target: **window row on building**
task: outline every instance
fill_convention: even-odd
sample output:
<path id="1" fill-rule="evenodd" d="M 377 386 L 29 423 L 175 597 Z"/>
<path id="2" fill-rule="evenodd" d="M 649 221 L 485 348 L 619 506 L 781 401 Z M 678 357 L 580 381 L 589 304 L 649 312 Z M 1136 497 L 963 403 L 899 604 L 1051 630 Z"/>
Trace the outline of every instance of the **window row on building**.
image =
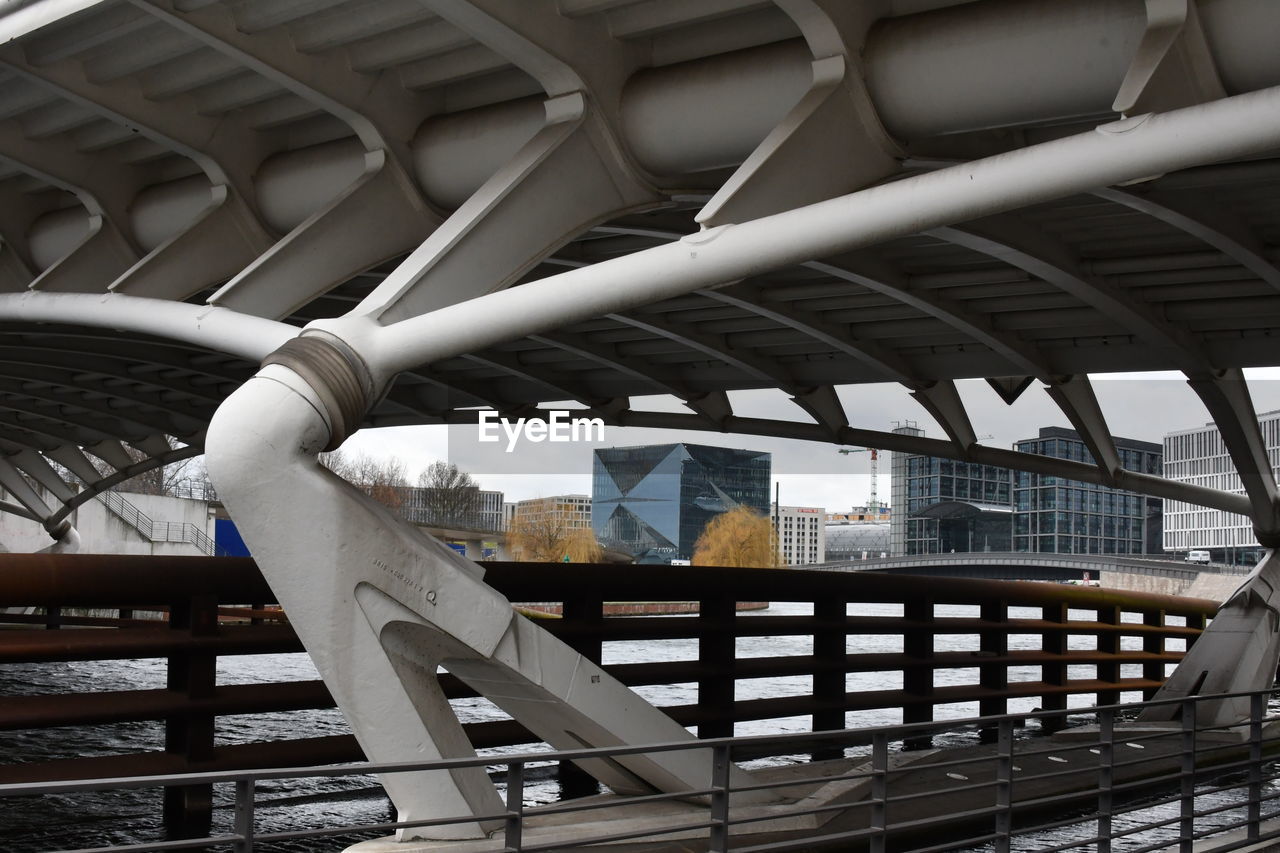
<path id="1" fill-rule="evenodd" d="M 1123 554 L 1158 553 L 1161 547 L 1160 501 L 1132 493 L 1051 476 L 909 454 L 893 454 L 892 553 L 915 554 L 981 551 L 1011 551 L 1046 553 Z M 1018 451 L 1087 463 L 1093 462 L 1087 446 L 1073 430 L 1047 426 L 1035 437 L 1016 442 Z M 1116 437 L 1115 444 L 1124 468 L 1145 473 L 1158 473 L 1162 467 L 1162 447 L 1157 444 Z M 923 435 L 917 426 L 900 427 L 894 432 Z"/>

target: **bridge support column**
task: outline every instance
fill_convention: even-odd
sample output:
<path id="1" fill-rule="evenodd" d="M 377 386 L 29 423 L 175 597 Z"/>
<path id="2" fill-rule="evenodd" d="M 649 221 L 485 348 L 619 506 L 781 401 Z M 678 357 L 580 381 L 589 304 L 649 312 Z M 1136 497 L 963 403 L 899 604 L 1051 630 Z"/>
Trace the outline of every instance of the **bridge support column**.
<path id="1" fill-rule="evenodd" d="M 818 625 L 813 636 L 813 654 L 819 670 L 813 675 L 813 697 L 823 708 L 812 714 L 812 727 L 814 731 L 839 731 L 845 728 L 846 714 L 844 708 L 846 693 L 847 628 L 846 624 L 847 604 L 841 597 L 815 602 L 814 615 Z M 816 751 L 811 755 L 814 760 L 843 758 L 844 749 L 825 749 Z"/>
<path id="2" fill-rule="evenodd" d="M 1042 664 L 1042 681 L 1046 688 L 1046 693 L 1042 695 L 1041 708 L 1046 711 L 1066 709 L 1067 705 L 1067 697 L 1064 692 L 1051 690 L 1052 688 L 1066 686 L 1068 679 L 1068 666 L 1065 660 L 1065 656 L 1068 649 L 1068 637 L 1067 633 L 1068 609 L 1064 602 L 1042 607 L 1043 620 L 1047 622 L 1061 624 L 1061 628 L 1048 629 L 1042 632 L 1042 652 L 1046 655 L 1059 656 L 1057 660 Z M 1065 719 L 1059 716 L 1042 719 L 1042 727 L 1048 731 L 1055 731 L 1065 726 Z"/>
<path id="3" fill-rule="evenodd" d="M 212 784 L 165 787 L 163 797 L 163 821 L 168 834 L 177 838 L 197 837 L 208 834 L 212 817 Z M 215 740 L 214 715 L 206 714 L 180 714 L 165 721 L 165 752 L 182 756 L 189 772 L 197 772 L 200 762 L 212 760 Z M 181 693 L 189 702 L 212 698 L 216 688 L 216 654 L 209 652 L 185 652 L 168 657 L 167 690 Z M 170 630 L 189 632 L 193 636 L 207 636 L 217 632 L 217 598 L 206 594 L 170 606 Z"/>
<path id="4" fill-rule="evenodd" d="M 933 667 L 934 623 L 934 603 L 931 598 L 925 597 L 917 601 L 908 602 L 904 607 L 904 616 L 910 625 L 903 639 L 903 651 L 913 661 L 903 671 L 903 685 L 905 697 L 902 715 L 904 724 L 932 721 L 933 715 L 934 671 Z M 932 744 L 931 736 L 922 736 L 907 739 L 904 743 L 905 749 L 929 749 Z"/>
<path id="5" fill-rule="evenodd" d="M 993 658 L 992 662 L 981 664 L 979 670 L 980 685 L 986 690 L 993 691 L 993 695 L 979 700 L 979 715 L 984 716 L 996 716 L 1008 713 L 1008 698 L 1004 694 L 1008 686 L 1008 665 L 1006 660 L 1008 653 L 1007 602 L 1003 600 L 984 602 L 981 606 L 981 616 L 984 623 L 993 626 L 980 632 L 980 648 L 983 656 Z M 998 729 L 984 729 L 979 733 L 983 742 L 995 742 L 998 738 Z"/>
<path id="6" fill-rule="evenodd" d="M 1096 676 L 1099 681 L 1108 682 L 1113 684 L 1119 682 L 1121 671 L 1120 664 L 1113 660 L 1096 664 Z M 1121 650 L 1119 633 L 1109 632 L 1098 636 L 1098 652 L 1117 656 Z M 1097 608 L 1097 619 L 1099 623 L 1118 626 L 1122 617 L 1120 607 L 1113 605 Z M 1120 703 L 1120 691 L 1116 689 L 1100 690 L 1097 696 L 1097 705 L 1108 705 Z"/>
<path id="7" fill-rule="evenodd" d="M 1227 600 L 1154 698 L 1169 699 L 1200 695 L 1243 692 L 1267 689 L 1274 684 L 1280 652 L 1280 561 L 1270 548 L 1255 570 Z M 1249 696 L 1200 703 L 1197 710 L 1199 724 L 1207 727 L 1226 726 L 1248 719 L 1250 708 Z M 1177 704 L 1145 710 L 1138 719 L 1145 722 L 1173 720 L 1180 710 Z"/>
<path id="8" fill-rule="evenodd" d="M 427 536 L 318 464 L 318 451 L 336 444 L 359 421 L 371 391 L 363 387 L 356 356 L 339 343 L 316 340 L 288 347 L 225 401 L 211 422 L 206 443 L 208 468 L 224 501 L 367 756 L 375 762 L 426 760 L 474 754 L 436 678 L 437 667 L 445 668 L 557 749 L 696 740 L 683 728 L 585 658 L 514 612 L 508 600 L 483 582 L 483 568 Z M 387 775 L 383 782 L 405 821 L 502 813 L 503 805 L 482 767 L 460 771 Z M 584 763 L 584 769 L 615 790 L 632 793 L 692 791 L 710 786 L 710 750 L 691 750 Z M 478 820 L 449 826 L 406 831 L 407 837 L 476 837 L 497 827 Z"/>

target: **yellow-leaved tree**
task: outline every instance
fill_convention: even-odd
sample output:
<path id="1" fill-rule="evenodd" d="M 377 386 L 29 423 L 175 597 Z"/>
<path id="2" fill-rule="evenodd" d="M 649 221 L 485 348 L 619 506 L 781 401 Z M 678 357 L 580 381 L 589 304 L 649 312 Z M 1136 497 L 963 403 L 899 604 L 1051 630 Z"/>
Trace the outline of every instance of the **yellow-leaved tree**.
<path id="1" fill-rule="evenodd" d="M 696 542 L 692 561 L 693 565 L 739 567 L 776 567 L 780 565 L 778 541 L 770 519 L 742 504 L 719 515 L 710 521 Z"/>
<path id="2" fill-rule="evenodd" d="M 590 528 L 571 527 L 563 519 L 548 515 L 537 517 L 518 517 L 513 520 L 507 534 L 508 545 L 515 560 L 523 562 L 600 562 L 603 553 Z"/>

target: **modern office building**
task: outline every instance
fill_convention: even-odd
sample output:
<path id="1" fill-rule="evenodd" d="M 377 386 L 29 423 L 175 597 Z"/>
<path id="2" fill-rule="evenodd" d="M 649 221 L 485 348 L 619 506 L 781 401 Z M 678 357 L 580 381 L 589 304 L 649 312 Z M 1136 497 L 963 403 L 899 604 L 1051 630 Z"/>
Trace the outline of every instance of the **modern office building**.
<path id="1" fill-rule="evenodd" d="M 598 540 L 606 547 L 633 555 L 638 562 L 659 563 L 691 558 L 697 539 L 711 518 L 738 505 L 745 505 L 764 515 L 770 515 L 771 454 L 764 452 L 680 443 L 594 450 L 592 522 Z"/>
<path id="2" fill-rule="evenodd" d="M 1245 516 L 1166 499 L 1163 503 L 1163 546 L 1166 551 L 1184 553 L 1190 550 L 1209 550 L 1212 562 L 1249 565 L 1256 564 L 1263 555 L 1263 548 L 1256 542 L 1251 524 Z M 1163 438 L 1164 461 L 1163 474 L 1168 479 L 1244 494 L 1243 485 L 1216 426 L 1208 424 L 1202 427 L 1171 432 Z M 1280 410 L 1259 415 L 1258 422 L 1274 473 L 1280 471 Z"/>
<path id="3" fill-rule="evenodd" d="M 1162 553 L 1160 500 L 1102 486 L 996 467 L 913 454 L 893 454 L 891 550 L 894 555 L 959 552 L 1006 551 L 1044 553 L 1125 554 Z M 1036 437 L 1015 442 L 1019 451 L 1086 462 L 1093 459 L 1076 431 L 1060 427 L 1044 427 Z M 1113 438 L 1123 466 L 1134 471 L 1159 472 L 1163 449 L 1157 444 L 1123 438 Z M 897 428 L 895 432 L 923 436 L 923 431 L 914 425 Z"/>
<path id="4" fill-rule="evenodd" d="M 826 561 L 826 539 L 825 510 L 819 507 L 775 506 L 773 516 L 774 527 L 777 534 L 783 566 L 815 565 Z"/>
<path id="5" fill-rule="evenodd" d="M 475 489 L 476 498 L 475 505 L 461 506 L 470 502 L 459 502 L 453 490 L 416 487 L 406 487 L 401 490 L 402 498 L 398 510 L 408 520 L 416 524 L 438 527 L 449 527 L 470 530 L 498 532 L 505 529 L 504 504 L 504 492 Z"/>
<path id="6" fill-rule="evenodd" d="M 590 496 L 584 495 L 560 495 L 523 500 L 515 503 L 512 514 L 511 522 L 527 521 L 534 523 L 552 522 L 566 530 L 577 529 L 591 529 L 592 503 Z"/>
<path id="7" fill-rule="evenodd" d="M 1016 473 L 1013 550 L 1021 552 L 1100 554 L 1161 554 L 1162 550 L 1161 500 L 1107 487 L 1026 472 Z M 1091 463 L 1094 459 L 1076 431 L 1059 427 L 1041 428 L 1037 437 L 1016 442 L 1016 450 L 1042 455 Z M 1123 468 L 1136 472 L 1160 474 L 1164 452 L 1160 444 L 1123 438 L 1113 438 Z"/>
<path id="8" fill-rule="evenodd" d="M 1011 551 L 1013 473 L 1007 469 L 916 454 L 893 453 L 892 458 L 891 517 L 891 554 L 896 555 L 981 551 Z M 924 436 L 924 431 L 912 424 L 893 429 L 895 433 Z"/>

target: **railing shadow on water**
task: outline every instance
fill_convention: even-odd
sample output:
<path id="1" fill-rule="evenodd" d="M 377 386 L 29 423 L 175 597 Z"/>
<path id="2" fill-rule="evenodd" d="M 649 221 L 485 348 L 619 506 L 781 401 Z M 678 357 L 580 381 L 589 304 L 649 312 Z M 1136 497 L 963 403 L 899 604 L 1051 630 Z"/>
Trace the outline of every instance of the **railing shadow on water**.
<path id="1" fill-rule="evenodd" d="M 1280 836 L 1276 763 L 1270 759 L 1280 748 L 1275 690 L 1249 693 L 1250 717 L 1231 727 L 1209 729 L 1196 725 L 1198 705 L 1224 697 L 1207 696 L 1112 706 L 817 733 L 709 739 L 704 741 L 393 764 L 360 764 L 0 786 L 0 797 L 169 786 L 226 785 L 234 788 L 234 821 L 229 833 L 175 841 L 86 848 L 63 853 L 191 849 L 270 850 L 283 843 L 357 837 L 483 821 L 498 822 L 492 850 L 565 850 L 631 842 L 718 853 L 799 850 L 939 851 L 944 850 L 1108 850 L 1127 840 L 1129 850 L 1190 850 L 1207 839 L 1217 839 L 1216 851 L 1242 849 Z M 257 786 L 275 780 L 458 769 L 485 765 L 505 786 L 505 810 L 493 814 L 270 832 L 257 831 Z M 525 768 L 548 761 L 612 758 L 689 749 L 710 750 L 712 771 L 705 789 L 666 794 L 591 797 L 538 808 L 525 807 Z M 749 784 L 730 787 L 729 763 L 746 758 L 817 751 L 845 756 L 824 762 L 820 778 L 793 773 L 759 774 Z M 919 737 L 995 731 L 995 742 L 913 754 L 908 745 Z M 1140 708 L 1171 703 L 1181 706 L 1177 723 L 1156 727 L 1127 723 Z M 1072 737 L 1016 737 L 1014 728 L 1036 720 L 1042 730 L 1063 730 L 1067 712 L 1073 717 Z M 747 792 L 780 794 L 777 806 L 739 808 L 733 798 Z M 669 805 L 663 816 L 645 821 L 627 817 L 640 804 L 650 813 Z M 777 828 L 807 817 L 814 825 L 801 833 Z"/>

